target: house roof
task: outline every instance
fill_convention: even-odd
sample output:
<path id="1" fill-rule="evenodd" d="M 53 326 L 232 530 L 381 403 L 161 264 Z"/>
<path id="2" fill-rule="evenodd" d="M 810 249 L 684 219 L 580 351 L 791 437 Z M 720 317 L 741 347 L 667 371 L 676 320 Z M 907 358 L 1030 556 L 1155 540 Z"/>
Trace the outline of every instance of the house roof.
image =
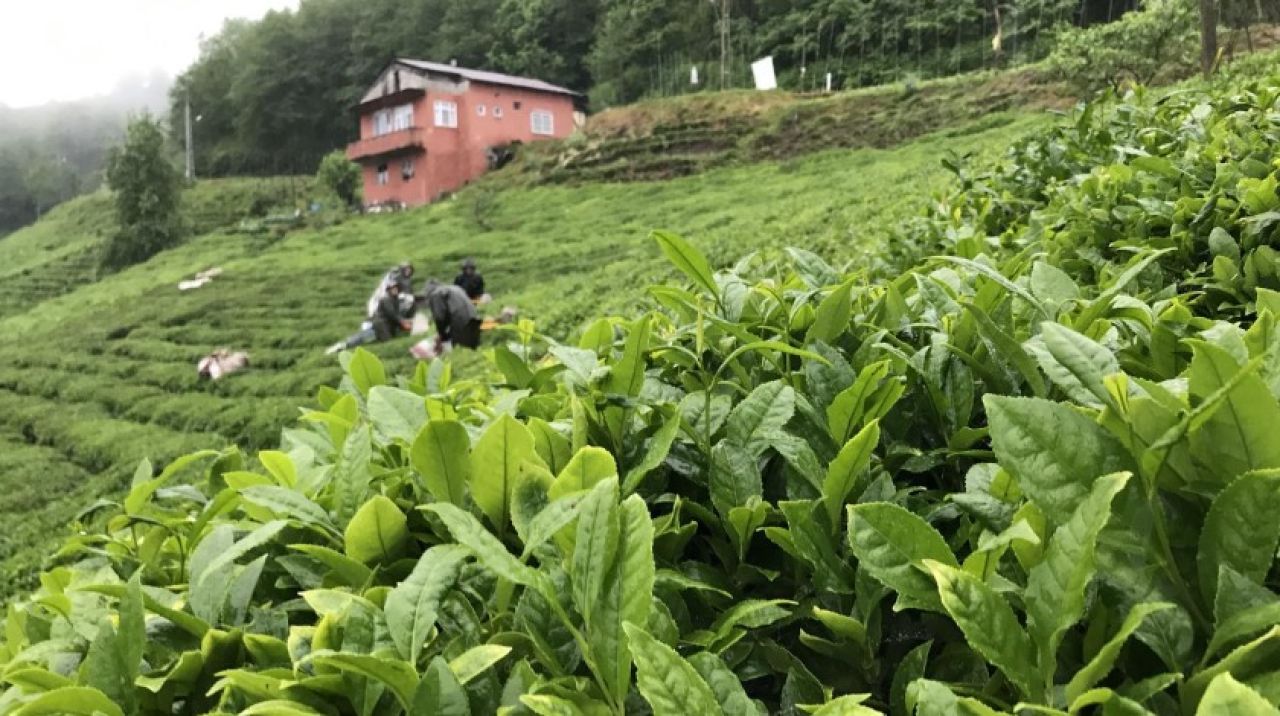
<path id="1" fill-rule="evenodd" d="M 582 95 L 567 88 L 551 84 L 540 80 L 487 71 L 470 69 L 447 64 L 398 57 L 397 63 L 427 72 L 454 76 L 471 81 L 489 84 L 521 88 L 530 90 L 581 97 Z"/>

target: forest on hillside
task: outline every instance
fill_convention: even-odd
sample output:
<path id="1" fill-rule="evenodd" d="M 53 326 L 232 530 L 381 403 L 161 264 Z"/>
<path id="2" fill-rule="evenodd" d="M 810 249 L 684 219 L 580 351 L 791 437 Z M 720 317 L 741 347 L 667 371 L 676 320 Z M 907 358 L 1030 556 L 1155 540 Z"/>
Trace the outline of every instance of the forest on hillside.
<path id="1" fill-rule="evenodd" d="M 204 43 L 199 60 L 178 79 L 171 97 L 176 118 L 188 100 L 202 119 L 196 128 L 197 167 L 203 175 L 266 174 L 313 171 L 320 156 L 352 139 L 355 125 L 350 109 L 387 61 L 401 55 L 534 76 L 587 93 L 596 109 L 649 97 L 720 88 L 721 31 L 727 31 L 727 86 L 747 86 L 751 59 L 773 54 L 784 88 L 817 90 L 829 71 L 838 89 L 1018 64 L 1043 57 L 1057 28 L 1106 23 L 1144 3 L 1135 0 L 711 0 L 306 0 L 296 12 L 274 12 L 257 22 L 234 21 Z M 1259 0 L 1222 0 L 1222 19 L 1227 25 L 1280 20 L 1280 5 Z M 700 85 L 690 86 L 691 68 L 699 67 Z M 1147 5 L 1194 0 L 1151 0 Z"/>

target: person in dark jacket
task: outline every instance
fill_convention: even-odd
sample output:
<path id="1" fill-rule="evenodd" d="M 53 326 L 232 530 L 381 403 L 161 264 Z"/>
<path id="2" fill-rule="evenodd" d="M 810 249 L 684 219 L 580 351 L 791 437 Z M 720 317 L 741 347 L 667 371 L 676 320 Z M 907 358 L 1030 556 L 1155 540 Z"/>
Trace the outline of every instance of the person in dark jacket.
<path id="1" fill-rule="evenodd" d="M 345 341 L 340 342 L 329 348 L 327 352 L 331 353 L 375 342 L 387 341 L 411 330 L 412 323 L 405 314 L 401 299 L 401 285 L 397 282 L 393 282 L 386 286 L 386 292 L 378 302 L 376 309 L 367 327 L 353 335 Z"/>
<path id="2" fill-rule="evenodd" d="M 461 272 L 455 279 L 454 284 L 463 289 L 469 299 L 473 301 L 482 301 L 486 296 L 484 279 L 478 271 L 474 259 L 468 258 L 462 263 Z"/>
<path id="3" fill-rule="evenodd" d="M 475 307 L 463 288 L 456 285 L 445 285 L 431 279 L 425 286 L 420 299 L 430 312 L 431 317 L 436 329 L 438 346 L 443 350 L 448 348 L 447 344 L 475 349 L 479 344 L 481 322 Z"/>

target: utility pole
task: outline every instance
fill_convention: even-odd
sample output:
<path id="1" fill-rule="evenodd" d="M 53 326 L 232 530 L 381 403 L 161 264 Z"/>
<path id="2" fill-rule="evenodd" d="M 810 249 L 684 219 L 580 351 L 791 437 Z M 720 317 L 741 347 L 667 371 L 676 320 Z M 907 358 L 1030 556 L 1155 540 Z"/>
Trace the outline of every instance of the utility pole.
<path id="1" fill-rule="evenodd" d="M 188 95 L 185 101 L 185 138 L 186 160 L 186 177 L 189 182 L 195 180 L 194 165 L 193 138 L 193 131 L 190 100 Z"/>
<path id="2" fill-rule="evenodd" d="M 720 62 L 720 87 L 722 91 L 728 88 L 729 84 L 730 66 L 731 59 L 730 54 L 731 41 L 730 26 L 731 0 L 720 0 L 720 51 L 721 55 Z"/>

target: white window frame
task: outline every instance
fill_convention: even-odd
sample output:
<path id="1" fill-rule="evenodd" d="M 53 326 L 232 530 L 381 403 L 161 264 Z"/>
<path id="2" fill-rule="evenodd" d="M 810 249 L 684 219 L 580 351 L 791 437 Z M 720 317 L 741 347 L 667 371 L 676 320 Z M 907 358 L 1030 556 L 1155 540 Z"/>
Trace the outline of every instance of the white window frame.
<path id="1" fill-rule="evenodd" d="M 416 175 L 416 164 L 414 158 L 404 158 L 401 163 L 401 173 L 403 181 L 408 181 Z"/>
<path id="2" fill-rule="evenodd" d="M 458 128 L 458 118 L 457 103 L 453 101 L 443 100 L 435 100 L 433 105 L 434 115 L 434 123 L 436 127 L 454 128 Z"/>
<path id="3" fill-rule="evenodd" d="M 389 166 L 385 164 L 377 166 L 376 171 L 376 184 L 379 186 L 385 186 L 389 184 Z"/>
<path id="4" fill-rule="evenodd" d="M 372 137 L 379 137 L 387 134 L 391 132 L 392 122 L 391 112 L 387 109 L 382 109 L 374 113 L 372 120 Z"/>
<path id="5" fill-rule="evenodd" d="M 412 104 L 406 104 L 395 107 L 392 113 L 391 126 L 391 131 L 402 131 L 410 129 L 414 126 L 414 109 Z"/>
<path id="6" fill-rule="evenodd" d="M 486 105 L 482 104 L 478 104 L 476 107 L 476 111 L 478 116 L 483 117 L 486 115 Z"/>
<path id="7" fill-rule="evenodd" d="M 542 110 L 533 110 L 530 114 L 531 132 L 536 135 L 549 136 L 554 136 L 554 114 L 547 110 Z"/>
<path id="8" fill-rule="evenodd" d="M 503 116 L 503 109 L 499 106 L 494 106 L 492 114 L 495 119 L 501 119 Z"/>

